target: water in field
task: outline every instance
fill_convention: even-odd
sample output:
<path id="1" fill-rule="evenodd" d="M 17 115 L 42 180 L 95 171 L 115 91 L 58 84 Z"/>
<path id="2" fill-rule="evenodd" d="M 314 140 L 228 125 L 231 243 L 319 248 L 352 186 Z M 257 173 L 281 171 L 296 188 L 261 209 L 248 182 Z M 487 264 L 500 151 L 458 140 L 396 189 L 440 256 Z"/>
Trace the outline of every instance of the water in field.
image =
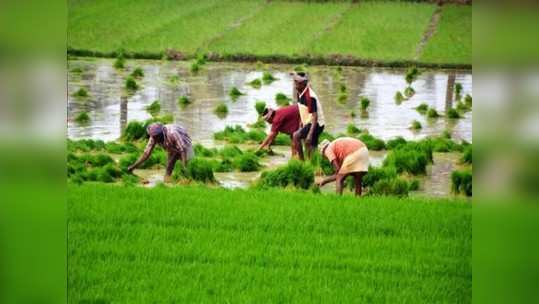
<path id="1" fill-rule="evenodd" d="M 127 70 L 119 71 L 113 67 L 113 59 L 69 59 L 68 76 L 68 136 L 72 139 L 87 138 L 113 140 L 119 138 L 122 129 L 130 120 L 144 120 L 151 117 L 144 108 L 157 99 L 161 104 L 161 114 L 172 114 L 176 123 L 183 125 L 189 132 L 194 141 L 209 146 L 222 144 L 213 141 L 213 133 L 221 130 L 227 125 L 244 125 L 256 121 L 257 115 L 254 106 L 255 102 L 261 100 L 272 106 L 276 106 L 275 95 L 280 92 L 292 96 L 292 83 L 288 73 L 293 70 L 294 65 L 278 64 L 259 65 L 247 63 L 208 63 L 196 74 L 189 72 L 190 62 L 169 61 L 127 60 Z M 348 124 L 353 123 L 359 127 L 368 129 L 370 133 L 385 140 L 400 136 L 410 139 L 417 139 L 449 130 L 454 138 L 472 141 L 472 112 L 466 113 L 462 119 L 452 120 L 443 117 L 433 120 L 419 114 L 415 109 L 420 103 L 426 103 L 442 114 L 450 104 L 446 97 L 448 78 L 453 76 L 456 83 L 462 84 L 463 95 L 472 93 L 472 71 L 425 70 L 413 84 L 416 94 L 410 99 L 399 105 L 394 100 L 395 92 L 405 90 L 404 69 L 345 67 L 339 73 L 336 67 L 320 66 L 308 66 L 313 88 L 318 95 L 324 108 L 326 123 L 326 130 L 334 134 L 345 131 Z M 216 177 L 227 187 L 242 187 L 257 177 L 257 173 L 219 173 Z M 141 88 L 133 94 L 127 94 L 124 89 L 125 78 L 136 67 L 141 67 L 146 75 L 138 82 Z M 247 83 L 254 79 L 260 78 L 266 69 L 279 79 L 256 90 Z M 271 157 L 266 166 L 271 167 L 289 160 L 289 149 L 284 147 L 281 157 Z M 214 107 L 221 102 L 227 104 L 229 112 L 222 120 L 214 114 Z M 80 125 L 73 120 L 80 111 L 87 111 L 91 118 L 90 124 Z M 361 96 L 369 97 L 371 103 L 366 115 L 360 115 L 359 100 Z M 234 86 L 245 94 L 235 101 L 231 100 L 228 93 Z M 344 104 L 338 101 L 341 84 L 346 86 L 348 98 Z M 73 97 L 73 93 L 82 87 L 86 88 L 90 95 L 86 98 Z M 186 95 L 193 102 L 184 108 L 177 103 L 178 97 Z M 412 131 L 409 127 L 413 120 L 419 120 L 424 127 L 419 131 Z M 450 173 L 438 168 L 432 172 L 442 177 Z M 370 155 L 380 163 L 384 156 Z M 433 189 L 437 189 L 435 185 L 426 183 Z M 356 112 L 356 117 L 351 116 L 350 112 Z M 437 193 L 446 191 L 432 190 Z"/>

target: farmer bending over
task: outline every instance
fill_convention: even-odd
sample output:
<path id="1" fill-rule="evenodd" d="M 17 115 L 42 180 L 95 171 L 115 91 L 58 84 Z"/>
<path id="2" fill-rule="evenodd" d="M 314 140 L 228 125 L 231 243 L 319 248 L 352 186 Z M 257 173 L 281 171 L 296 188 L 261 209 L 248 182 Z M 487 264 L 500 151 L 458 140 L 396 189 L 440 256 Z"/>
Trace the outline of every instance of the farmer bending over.
<path id="1" fill-rule="evenodd" d="M 193 157 L 193 151 L 191 139 L 184 128 L 178 125 L 173 124 L 163 125 L 159 123 L 154 123 L 148 126 L 147 131 L 149 136 L 149 140 L 146 146 L 143 154 L 135 163 L 128 167 L 128 171 L 131 172 L 146 160 L 149 158 L 156 144 L 158 144 L 168 152 L 168 157 L 166 171 L 164 179 L 165 182 L 170 181 L 170 177 L 174 168 L 176 162 L 179 158 L 185 167 L 187 161 Z"/>
<path id="2" fill-rule="evenodd" d="M 301 119 L 302 127 L 293 134 L 293 143 L 300 159 L 304 159 L 302 144 L 304 140 L 307 156 L 310 160 L 312 154 L 312 150 L 318 146 L 319 137 L 324 129 L 325 121 L 322 107 L 318 97 L 312 89 L 307 74 L 300 72 L 298 73 L 293 73 L 292 77 L 294 81 L 295 91 L 297 95 L 298 105 Z"/>
<path id="3" fill-rule="evenodd" d="M 354 177 L 355 185 L 355 192 L 356 196 L 361 196 L 362 192 L 362 178 L 368 170 L 369 164 L 369 155 L 368 150 L 364 143 L 357 139 L 348 137 L 342 137 L 330 142 L 327 139 L 322 142 L 320 146 L 320 153 L 330 161 L 335 171 L 334 175 L 324 178 L 319 184 L 320 187 L 330 182 L 336 181 L 336 190 L 337 194 L 342 194 L 344 183 L 347 177 L 351 175 Z"/>
<path id="4" fill-rule="evenodd" d="M 263 150 L 261 149 L 267 148 L 271 151 L 270 147 L 279 132 L 287 134 L 292 138 L 292 135 L 299 129 L 300 123 L 300 116 L 298 107 L 297 103 L 293 105 L 287 106 L 280 108 L 276 110 L 270 108 L 266 108 L 263 113 L 263 119 L 271 125 L 271 131 L 263 141 L 258 150 Z M 291 147 L 292 152 L 292 156 L 297 155 L 293 144 Z"/>

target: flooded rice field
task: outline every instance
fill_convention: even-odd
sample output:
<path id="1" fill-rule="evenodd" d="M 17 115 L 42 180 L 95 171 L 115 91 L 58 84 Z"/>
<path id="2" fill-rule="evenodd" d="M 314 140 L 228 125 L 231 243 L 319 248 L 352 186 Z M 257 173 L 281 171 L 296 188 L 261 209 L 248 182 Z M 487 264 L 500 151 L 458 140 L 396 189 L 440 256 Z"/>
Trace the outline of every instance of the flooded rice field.
<path id="1" fill-rule="evenodd" d="M 125 70 L 118 70 L 113 67 L 114 59 L 85 58 L 68 60 L 68 138 L 73 139 L 89 138 L 109 141 L 119 139 L 122 129 L 131 120 L 144 120 L 152 118 L 145 108 L 157 99 L 161 103 L 161 114 L 172 114 L 175 122 L 185 127 L 195 142 L 208 146 L 219 146 L 223 144 L 213 140 L 213 134 L 228 125 L 246 125 L 256 121 L 257 113 L 254 106 L 257 101 L 265 101 L 267 105 L 276 107 L 275 95 L 280 92 L 292 97 L 292 83 L 289 73 L 294 70 L 294 65 L 281 64 L 223 63 L 207 63 L 196 74 L 190 72 L 190 62 L 143 60 L 127 60 Z M 334 134 L 345 131 L 348 124 L 352 123 L 376 136 L 385 140 L 400 136 L 409 139 L 419 139 L 429 135 L 437 135 L 448 129 L 453 138 L 472 142 L 472 112 L 465 113 L 462 119 L 429 119 L 414 110 L 422 102 L 442 113 L 453 104 L 447 95 L 448 79 L 461 84 L 463 95 L 472 93 L 472 71 L 425 70 L 413 84 L 416 94 L 401 104 L 396 103 L 394 97 L 397 91 L 403 91 L 407 85 L 404 78 L 406 69 L 346 67 L 339 74 L 337 67 L 321 66 L 307 66 L 312 87 L 319 97 L 324 109 L 327 131 Z M 437 155 L 424 184 L 426 193 L 442 195 L 449 193 L 449 177 L 457 162 L 457 155 Z M 232 172 L 215 174 L 224 187 L 244 187 L 260 174 Z M 132 94 L 127 94 L 124 89 L 125 79 L 137 67 L 143 68 L 144 77 L 137 82 L 141 88 Z M 281 154 L 266 159 L 265 167 L 271 167 L 287 162 L 290 152 L 286 146 L 274 149 Z M 257 89 L 247 83 L 262 76 L 263 71 L 269 71 L 278 79 Z M 360 115 L 359 99 L 364 96 L 371 100 L 367 115 Z M 228 115 L 220 119 L 214 112 L 215 106 L 223 102 L 228 106 Z M 73 120 L 80 112 L 88 112 L 91 120 L 86 124 L 80 125 Z M 150 184 L 161 181 L 163 172 L 145 172 Z M 372 151 L 371 156 L 373 165 L 381 163 L 385 153 Z M 234 102 L 229 95 L 229 90 L 235 86 L 244 94 Z M 340 86 L 345 84 L 348 98 L 345 102 L 339 102 Z M 177 104 L 180 96 L 188 96 L 192 103 L 184 107 Z M 419 132 L 411 130 L 410 125 L 415 119 L 424 126 Z M 88 97 L 82 98 L 72 96 L 81 88 L 88 90 Z M 356 116 L 352 117 L 351 112 L 356 112 Z"/>

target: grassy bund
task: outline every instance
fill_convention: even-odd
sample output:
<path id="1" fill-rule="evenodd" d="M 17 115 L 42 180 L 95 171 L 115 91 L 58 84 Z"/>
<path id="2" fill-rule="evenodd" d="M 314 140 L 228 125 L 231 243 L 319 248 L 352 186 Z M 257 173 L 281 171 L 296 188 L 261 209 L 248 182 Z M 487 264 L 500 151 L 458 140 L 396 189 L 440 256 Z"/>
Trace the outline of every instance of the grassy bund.
<path id="1" fill-rule="evenodd" d="M 340 197 L 279 190 L 260 191 L 246 190 L 231 190 L 193 186 L 174 188 L 158 187 L 151 189 L 90 183 L 79 186 L 70 184 L 68 194 L 68 245 L 69 303 L 191 303 L 214 302 L 247 303 L 360 303 L 379 303 L 469 303 L 471 299 L 471 244 L 472 240 L 471 205 L 465 201 L 432 199 L 400 199 L 393 197 L 366 197 L 359 199 L 349 196 Z"/>
<path id="2" fill-rule="evenodd" d="M 471 6 L 446 5 L 441 8 L 441 15 L 432 36 L 417 55 L 418 47 L 436 11 L 436 5 L 424 3 L 382 2 L 363 2 L 354 5 L 348 2 L 326 3 L 242 0 L 159 1 L 121 0 L 116 1 L 94 0 L 90 1 L 69 1 L 68 36 L 68 53 L 72 55 L 116 57 L 121 49 L 127 57 L 183 59 L 193 58 L 198 54 L 207 54 L 210 60 L 231 60 L 279 62 L 290 62 L 319 64 L 401 66 L 412 65 L 438 67 L 471 67 Z"/>

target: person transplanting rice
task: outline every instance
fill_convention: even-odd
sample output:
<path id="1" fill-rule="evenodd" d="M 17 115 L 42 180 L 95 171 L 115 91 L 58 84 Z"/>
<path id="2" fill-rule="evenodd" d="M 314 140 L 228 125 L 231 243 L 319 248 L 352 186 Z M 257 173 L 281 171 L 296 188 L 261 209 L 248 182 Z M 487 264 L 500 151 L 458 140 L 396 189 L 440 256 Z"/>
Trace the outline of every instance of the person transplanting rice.
<path id="1" fill-rule="evenodd" d="M 141 157 L 128 167 L 128 172 L 131 172 L 149 158 L 156 144 L 158 144 L 168 152 L 168 157 L 166 170 L 164 178 L 165 183 L 171 181 L 171 175 L 177 160 L 181 160 L 182 164 L 186 166 L 188 161 L 193 158 L 194 155 L 192 143 L 191 139 L 184 128 L 175 124 L 169 124 L 165 125 L 158 123 L 153 123 L 148 126 L 147 131 L 149 139 L 145 149 Z"/>
<path id="2" fill-rule="evenodd" d="M 335 171 L 335 174 L 325 178 L 317 184 L 321 187 L 328 183 L 335 181 L 336 183 L 336 192 L 341 195 L 344 187 L 344 182 L 348 176 L 353 176 L 355 184 L 355 196 L 361 196 L 362 192 L 362 178 L 367 173 L 369 165 L 369 154 L 366 145 L 361 141 L 357 139 L 349 137 L 342 137 L 336 139 L 332 142 L 326 139 L 320 145 L 320 151 L 321 155 L 330 161 Z"/>

